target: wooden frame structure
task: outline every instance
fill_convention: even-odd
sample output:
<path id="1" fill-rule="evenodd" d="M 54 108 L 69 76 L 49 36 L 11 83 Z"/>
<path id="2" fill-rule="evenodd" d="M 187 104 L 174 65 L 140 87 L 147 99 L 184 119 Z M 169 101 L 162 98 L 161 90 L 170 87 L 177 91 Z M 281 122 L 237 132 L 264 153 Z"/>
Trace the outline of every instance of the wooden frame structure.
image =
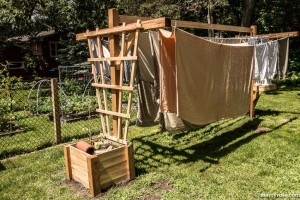
<path id="1" fill-rule="evenodd" d="M 91 62 L 94 83 L 91 84 L 96 90 L 96 95 L 98 103 L 98 109 L 95 110 L 100 113 L 101 128 L 104 138 L 115 146 L 115 149 L 94 155 L 90 155 L 76 148 L 74 144 L 64 146 L 65 163 L 67 175 L 67 179 L 71 180 L 74 179 L 90 190 L 90 193 L 93 197 L 100 193 L 101 189 L 104 189 L 123 180 L 129 180 L 135 177 L 133 146 L 127 139 L 135 76 L 137 57 L 138 38 L 141 30 L 157 29 L 171 26 L 171 22 L 169 18 L 161 18 L 141 22 L 137 20 L 133 23 L 128 24 L 124 23 L 119 27 L 119 22 L 118 11 L 115 9 L 109 9 L 108 16 L 109 28 L 82 33 L 76 35 L 76 40 L 87 40 L 89 49 L 90 58 L 87 60 Z M 124 61 L 131 61 L 131 71 L 130 80 L 128 85 L 123 85 L 124 67 Z M 102 41 L 104 37 L 109 37 L 110 53 L 110 58 L 105 58 L 103 54 Z M 107 82 L 104 76 L 104 61 L 110 61 L 111 82 Z M 128 92 L 127 105 L 123 104 L 123 93 Z M 124 130 L 122 124 L 125 119 L 125 125 Z M 127 56 L 129 51 L 131 51 L 131 55 Z M 118 47 L 120 42 L 121 48 Z M 100 82 L 98 79 L 100 74 Z M 108 97 L 111 93 L 111 98 Z M 124 105 L 127 108 L 123 109 Z"/>
<path id="2" fill-rule="evenodd" d="M 90 155 L 74 147 L 74 145 L 66 145 L 64 149 L 67 177 L 69 180 L 74 179 L 90 189 L 90 194 L 94 196 L 100 193 L 100 190 L 108 187 L 122 180 L 132 179 L 135 177 L 133 148 L 132 144 L 127 141 L 130 114 L 134 84 L 134 80 L 137 57 L 137 50 L 139 34 L 142 31 L 170 27 L 174 25 L 178 27 L 240 32 L 252 35 L 257 35 L 257 26 L 245 27 L 232 26 L 175 20 L 167 18 L 162 18 L 154 19 L 132 16 L 118 15 L 118 10 L 114 9 L 109 9 L 108 16 L 108 23 L 109 27 L 105 29 L 99 29 L 82 33 L 76 35 L 76 40 L 87 40 L 89 49 L 90 58 L 87 60 L 91 62 L 94 81 L 92 85 L 96 90 L 96 95 L 98 102 L 98 108 L 96 111 L 100 113 L 100 118 L 103 135 L 109 140 L 117 146 L 117 148 L 99 155 Z M 262 90 L 258 87 L 254 88 L 254 81 L 252 81 L 252 90 L 250 102 L 250 117 L 253 118 L 255 105 Z M 124 61 L 132 61 L 132 67 L 129 85 L 123 85 Z M 109 38 L 110 55 L 109 59 L 104 57 L 102 51 L 102 40 L 104 37 Z M 106 82 L 103 69 L 104 61 L 110 61 L 111 83 Z M 128 95 L 127 103 L 125 113 L 123 110 L 123 95 L 126 91 Z M 298 36 L 299 32 L 287 32 L 287 36 Z M 273 37 L 283 36 L 285 33 L 269 35 Z M 93 56 L 95 49 L 98 53 L 98 57 Z M 122 122 L 125 118 L 125 128 L 122 127 Z M 109 91 L 111 94 L 111 99 L 107 99 Z M 132 55 L 127 55 L 131 49 Z M 98 74 L 100 74 L 100 82 L 98 79 Z M 122 25 L 118 25 L 121 21 Z M 121 44 L 121 49 L 118 45 Z M 108 105 L 111 101 L 111 106 Z"/>

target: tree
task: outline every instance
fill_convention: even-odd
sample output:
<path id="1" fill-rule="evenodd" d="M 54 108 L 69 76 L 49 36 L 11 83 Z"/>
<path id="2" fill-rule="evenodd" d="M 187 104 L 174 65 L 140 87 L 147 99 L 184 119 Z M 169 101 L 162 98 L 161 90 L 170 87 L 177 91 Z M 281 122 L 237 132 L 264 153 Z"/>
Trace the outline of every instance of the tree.
<path id="1" fill-rule="evenodd" d="M 244 3 L 243 14 L 242 19 L 241 26 L 246 27 L 250 27 L 251 25 L 251 21 L 253 14 L 255 2 L 255 0 L 245 0 Z"/>

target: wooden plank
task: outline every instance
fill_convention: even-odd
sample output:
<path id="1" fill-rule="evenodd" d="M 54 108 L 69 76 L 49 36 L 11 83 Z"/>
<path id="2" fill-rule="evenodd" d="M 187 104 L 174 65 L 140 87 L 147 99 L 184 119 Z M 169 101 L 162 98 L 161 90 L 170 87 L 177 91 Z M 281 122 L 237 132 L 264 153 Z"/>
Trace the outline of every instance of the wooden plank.
<path id="1" fill-rule="evenodd" d="M 135 75 L 136 65 L 137 61 L 134 61 L 132 62 L 131 73 L 129 86 L 133 87 Z M 133 52 L 133 56 L 136 56 L 137 54 L 138 46 L 138 42 L 140 30 L 138 29 L 137 29 L 135 34 L 135 38 Z M 132 96 L 133 92 L 129 92 L 128 98 L 127 113 L 128 114 L 130 114 L 132 101 Z M 128 133 L 129 123 L 129 119 L 127 119 L 125 123 L 124 134 L 124 138 L 123 136 L 124 141 L 127 141 Z"/>
<path id="2" fill-rule="evenodd" d="M 92 71 L 93 77 L 95 83 L 98 83 L 98 79 L 97 72 L 95 65 L 95 63 L 91 63 L 92 67 Z M 96 88 L 96 94 L 98 105 L 99 108 L 102 109 L 102 102 L 100 94 L 99 88 Z M 103 133 L 105 134 L 107 133 L 105 123 L 103 114 L 100 114 L 100 117 L 102 129 Z M 102 45 L 99 37 L 97 37 L 97 41 L 99 57 L 102 57 Z M 90 55 L 93 59 L 94 55 L 92 49 L 91 41 L 92 40 L 88 39 L 88 46 Z M 100 67 L 101 75 L 103 72 L 103 64 L 104 63 L 100 62 Z M 106 117 L 106 123 L 108 123 L 108 119 Z M 101 46 L 100 48 L 98 47 Z"/>
<path id="3" fill-rule="evenodd" d="M 127 163 L 128 173 L 129 177 L 128 177 L 130 180 L 135 178 L 135 164 L 134 153 L 133 146 L 131 143 L 128 147 L 127 145 L 126 152 L 126 157 Z"/>
<path id="4" fill-rule="evenodd" d="M 120 52 L 119 43 L 119 35 L 110 35 L 109 39 L 110 41 L 110 56 L 112 57 L 119 56 Z M 119 85 L 120 81 L 119 76 L 120 78 L 120 72 L 121 71 L 117 70 L 118 65 L 115 61 L 111 61 L 110 69 L 111 73 L 111 84 L 114 85 Z M 119 22 L 118 17 L 118 10 L 116 9 L 109 9 L 108 14 L 108 22 L 109 28 L 113 29 L 116 25 L 117 27 Z M 112 110 L 114 113 L 118 112 L 118 103 L 117 103 L 119 96 L 119 94 L 117 90 L 112 90 L 111 93 L 112 106 Z M 113 114 L 113 131 L 112 135 L 116 136 L 118 135 L 117 131 L 118 127 L 118 115 Z M 121 28 L 125 28 L 122 25 Z"/>
<path id="5" fill-rule="evenodd" d="M 72 169 L 73 179 L 78 182 L 82 184 L 84 187 L 89 188 L 88 175 L 89 174 L 84 174 L 77 170 L 73 168 Z"/>
<path id="6" fill-rule="evenodd" d="M 119 147 L 121 148 L 114 149 L 110 151 L 105 153 L 98 156 L 98 158 L 101 164 L 103 164 L 101 163 L 111 158 L 122 155 L 125 155 L 125 147 Z"/>
<path id="7" fill-rule="evenodd" d="M 277 89 L 277 85 L 275 84 L 271 84 L 273 85 L 263 85 L 255 86 L 253 87 L 253 91 L 260 92 L 270 91 L 275 90 Z"/>
<path id="8" fill-rule="evenodd" d="M 162 17 L 164 18 L 161 18 L 153 19 L 141 22 L 141 27 L 138 27 L 137 28 L 136 19 L 134 23 L 127 24 L 125 27 L 121 26 L 115 26 L 114 28 L 110 27 L 105 29 L 101 29 L 97 31 L 91 31 L 87 33 L 82 33 L 76 34 L 76 40 L 78 40 L 78 41 L 87 39 L 87 37 L 94 37 L 99 35 L 103 36 L 107 36 L 111 34 L 117 34 L 125 31 L 127 32 L 131 31 L 135 31 L 138 28 L 140 28 L 146 31 L 147 30 L 163 28 L 167 27 L 171 27 L 171 22 L 170 18 Z"/>
<path id="9" fill-rule="evenodd" d="M 100 167 L 98 168 L 105 169 L 107 167 L 109 167 L 120 163 L 126 161 L 126 156 L 124 155 L 117 155 L 115 156 L 114 156 L 105 160 L 98 162 L 100 163 L 99 165 Z M 125 165 L 124 165 L 125 167 L 127 166 Z"/>
<path id="10" fill-rule="evenodd" d="M 97 43 L 98 47 L 99 57 L 103 57 L 102 53 L 103 49 L 102 48 L 102 44 L 100 36 L 98 36 L 97 39 Z M 100 69 L 101 83 L 104 84 L 106 83 L 105 80 L 104 72 L 103 67 L 103 63 L 100 62 Z M 105 123 L 104 127 L 106 124 L 106 132 L 103 134 L 110 134 L 110 122 L 108 117 L 106 114 L 105 119 Z M 102 90 L 103 93 L 104 105 L 105 110 L 108 110 L 107 95 L 107 94 L 106 90 Z M 102 109 L 102 105 L 98 107 L 101 109 Z M 96 83 L 99 81 L 95 82 Z M 100 91 L 99 94 L 100 96 Z M 96 78 L 97 80 L 97 77 Z"/>
<path id="11" fill-rule="evenodd" d="M 116 85 L 102 84 L 92 83 L 92 86 L 95 87 L 110 89 L 120 90 L 129 91 L 133 91 L 134 88 L 129 86 L 122 86 Z"/>
<path id="12" fill-rule="evenodd" d="M 99 164 L 97 156 L 91 156 L 87 158 L 88 175 L 89 187 L 91 196 L 93 197 L 100 193 L 100 179 Z"/>
<path id="13" fill-rule="evenodd" d="M 250 108 L 249 115 L 251 120 L 253 120 L 254 116 L 254 93 L 253 89 L 254 85 L 254 80 L 252 80 L 251 83 L 251 89 L 250 93 L 251 91 L 250 96 Z"/>
<path id="14" fill-rule="evenodd" d="M 127 180 L 127 174 L 124 175 L 119 177 L 114 179 L 115 180 L 106 181 L 108 182 L 101 183 L 101 187 L 102 189 L 106 189 L 111 186 L 116 184 L 123 180 Z"/>
<path id="15" fill-rule="evenodd" d="M 105 57 L 101 58 L 88 58 L 88 61 L 92 62 L 97 61 L 118 61 L 137 60 L 137 56 L 123 56 L 125 57 L 121 56 L 123 57 L 111 57 L 103 58 Z"/>
<path id="16" fill-rule="evenodd" d="M 91 156 L 90 155 L 72 146 L 70 146 L 70 155 L 71 157 L 74 156 L 86 162 L 87 158 L 87 156 Z"/>
<path id="17" fill-rule="evenodd" d="M 127 179 L 128 179 L 127 176 L 128 175 L 127 172 L 128 172 L 127 168 L 123 168 L 119 169 L 116 169 L 118 170 L 108 173 L 102 173 L 100 179 L 100 183 L 101 185 L 111 181 L 117 180 L 118 178 L 126 176 L 124 177 Z"/>
<path id="18" fill-rule="evenodd" d="M 86 161 L 84 161 L 74 156 L 72 156 L 71 159 L 71 167 L 73 167 L 79 170 L 80 171 L 87 173 L 87 166 Z"/>
<path id="19" fill-rule="evenodd" d="M 118 143 L 125 145 L 129 144 L 127 143 L 129 142 L 122 140 L 124 139 L 120 139 L 116 137 L 107 135 L 106 138 Z"/>
<path id="20" fill-rule="evenodd" d="M 72 174 L 71 163 L 70 154 L 69 147 L 70 146 L 66 145 L 64 147 L 64 153 L 65 165 L 66 175 L 68 180 L 72 180 Z"/>
<path id="21" fill-rule="evenodd" d="M 102 171 L 105 171 L 105 173 L 109 173 L 121 168 L 126 168 L 126 164 L 127 162 L 126 160 L 122 160 L 122 161 L 117 160 L 117 162 L 113 163 L 106 163 L 106 165 L 100 164 L 99 167 L 100 174 L 102 174 Z"/>
<path id="22" fill-rule="evenodd" d="M 96 109 L 97 112 L 105 114 L 114 116 L 119 117 L 130 119 L 130 114 L 119 113 L 117 112 L 105 110 L 100 109 Z"/>
<path id="23" fill-rule="evenodd" d="M 174 26 L 185 28 L 205 29 L 209 29 L 225 31 L 240 32 L 251 33 L 253 29 L 246 27 L 234 26 L 230 25 L 210 24 L 205 23 L 188 21 L 176 20 L 171 20 L 171 25 Z M 121 22 L 131 23 L 138 20 L 138 19 L 142 20 L 141 24 L 143 25 L 143 22 L 146 20 L 151 20 L 151 18 L 149 18 L 133 16 L 120 15 L 119 17 Z"/>
<path id="24" fill-rule="evenodd" d="M 292 32 L 287 32 L 277 33 L 263 34 L 259 34 L 255 36 L 261 37 L 266 36 L 270 38 L 274 38 L 289 37 L 298 37 L 299 35 L 299 31 L 296 31 Z"/>

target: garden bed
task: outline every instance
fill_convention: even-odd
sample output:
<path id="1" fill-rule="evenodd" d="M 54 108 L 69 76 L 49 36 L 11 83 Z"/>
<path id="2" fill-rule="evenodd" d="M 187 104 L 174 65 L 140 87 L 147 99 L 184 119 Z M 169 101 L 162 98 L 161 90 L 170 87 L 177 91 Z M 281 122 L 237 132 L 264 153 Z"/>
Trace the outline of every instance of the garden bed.
<path id="1" fill-rule="evenodd" d="M 99 151 L 92 155 L 88 154 L 87 153 L 76 148 L 74 144 L 64 146 L 64 151 L 66 170 L 68 180 L 74 180 L 82 184 L 82 185 L 90 190 L 90 193 L 93 197 L 100 193 L 100 191 L 120 182 L 125 180 L 129 180 L 135 178 L 134 161 L 133 148 L 132 144 L 123 144 L 115 142 L 111 140 L 106 140 L 106 142 L 110 144 L 105 146 L 109 147 L 113 146 L 113 148 L 107 149 L 103 151 Z"/>
<path id="2" fill-rule="evenodd" d="M 0 131 L 0 137 L 9 136 L 11 136 L 17 134 L 24 133 L 25 131 L 25 129 L 24 129 L 13 122 L 8 122 L 8 124 L 9 128 L 5 129 Z"/>

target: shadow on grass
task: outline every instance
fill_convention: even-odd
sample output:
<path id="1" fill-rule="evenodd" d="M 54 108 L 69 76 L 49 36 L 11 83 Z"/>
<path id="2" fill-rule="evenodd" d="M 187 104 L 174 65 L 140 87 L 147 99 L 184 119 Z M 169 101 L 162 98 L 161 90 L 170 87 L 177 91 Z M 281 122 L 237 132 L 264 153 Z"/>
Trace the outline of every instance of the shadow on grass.
<path id="1" fill-rule="evenodd" d="M 279 111 L 267 109 L 268 110 L 255 109 L 255 114 L 261 116 L 273 116 L 271 115 L 275 116 L 273 115 L 277 116 L 284 113 L 289 114 L 300 114 L 300 112 L 286 111 Z"/>
<path id="2" fill-rule="evenodd" d="M 258 129 L 262 119 L 256 118 L 252 121 L 248 121 L 240 126 L 229 131 L 223 133 L 205 141 L 198 136 L 192 135 L 189 137 L 190 134 L 195 134 L 195 132 L 190 132 L 175 134 L 173 138 L 174 142 L 173 146 L 161 144 L 164 142 L 157 143 L 155 138 L 160 137 L 157 133 L 136 138 L 133 139 L 133 143 L 139 144 L 135 151 L 136 163 L 136 172 L 137 176 L 149 172 L 149 169 L 159 167 L 165 165 L 188 163 L 195 162 L 201 160 L 209 164 L 204 168 L 199 170 L 199 172 L 203 172 L 210 168 L 211 165 L 219 164 L 219 160 L 237 149 L 258 137 L 268 132 L 275 130 L 298 118 L 296 116 L 272 129 L 265 131 L 253 131 Z M 229 128 L 238 120 L 228 120 L 229 124 L 223 127 L 218 127 L 217 132 L 221 133 L 221 132 Z M 189 142 L 193 144 L 182 149 L 180 146 L 184 137 L 189 139 L 184 146 Z M 216 126 L 208 128 L 205 132 L 210 133 L 212 129 L 222 125 L 218 123 Z M 268 115 L 271 113 L 261 111 L 261 114 Z M 198 140 L 198 144 L 194 142 Z"/>
<path id="3" fill-rule="evenodd" d="M 36 147 L 27 147 L 28 143 L 24 143 L 23 145 L 13 149 L 9 150 L 5 150 L 1 152 L 0 153 L 0 160 L 3 159 L 8 158 L 13 156 L 22 154 L 26 153 L 30 153 L 35 151 L 44 149 L 48 147 L 53 146 L 53 142 L 48 141 L 41 144 Z"/>

